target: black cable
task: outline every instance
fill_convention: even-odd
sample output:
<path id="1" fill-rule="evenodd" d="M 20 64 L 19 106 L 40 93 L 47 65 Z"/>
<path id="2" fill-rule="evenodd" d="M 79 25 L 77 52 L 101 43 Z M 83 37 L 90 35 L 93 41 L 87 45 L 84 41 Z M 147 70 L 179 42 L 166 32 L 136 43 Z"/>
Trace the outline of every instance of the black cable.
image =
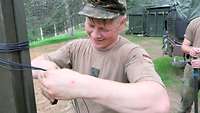
<path id="1" fill-rule="evenodd" d="M 81 113 L 80 110 L 79 103 L 78 105 L 78 100 L 77 99 L 73 99 L 72 101 L 72 105 L 76 113 Z M 81 98 L 86 108 L 87 113 L 90 113 L 89 108 L 87 104 L 83 98 Z"/>
<path id="2" fill-rule="evenodd" d="M 32 66 L 28 64 L 22 64 L 15 62 L 6 60 L 2 58 L 0 58 L 0 65 L 1 63 L 0 67 L 1 67 L 8 70 L 28 70 L 32 69 L 33 70 L 37 70 L 46 71 L 46 69 L 41 68 Z M 78 103 L 76 99 L 74 99 L 74 103 L 73 105 L 76 111 L 76 113 L 80 113 L 80 109 Z M 87 111 L 89 113 L 89 109 L 84 99 L 82 98 L 83 101 Z M 50 103 L 53 105 L 57 104 L 58 100 L 56 99 L 52 102 Z"/>
<path id="3" fill-rule="evenodd" d="M 82 98 L 83 101 L 87 111 L 87 113 L 90 113 L 88 106 L 84 99 Z"/>
<path id="4" fill-rule="evenodd" d="M 0 65 L 1 63 L 0 67 L 1 67 L 8 70 L 28 70 L 32 69 L 33 70 L 37 70 L 46 71 L 46 69 L 41 68 L 32 66 L 28 64 L 22 64 L 15 62 L 6 60 L 2 58 L 0 58 Z M 53 105 L 57 104 L 58 100 L 56 99 L 52 102 L 50 103 Z"/>
<path id="5" fill-rule="evenodd" d="M 77 99 L 74 99 L 74 106 L 76 113 L 80 113 L 80 110 L 79 105 Z"/>
<path id="6" fill-rule="evenodd" d="M 15 62 L 3 59 L 4 58 L 0 58 L 0 63 L 1 65 L 0 66 L 6 68 L 4 69 L 13 70 L 27 70 L 25 69 L 29 70 L 31 69 L 34 70 L 39 70 L 46 71 L 46 69 L 41 68 L 32 66 L 28 64 L 22 64 Z"/>
<path id="7" fill-rule="evenodd" d="M 32 66 L 29 64 L 23 64 L 7 60 L 4 59 L 0 57 L 0 67 L 8 70 L 35 70 L 47 71 L 48 70 L 38 67 Z M 27 41 L 23 41 L 25 42 L 13 43 L 0 43 L 0 53 L 8 53 L 19 52 L 24 50 L 29 49 L 29 42 Z M 80 113 L 80 110 L 78 102 L 75 98 L 74 100 L 74 103 L 72 103 L 77 113 Z M 89 113 L 89 109 L 85 101 L 84 100 L 85 99 L 81 99 L 83 100 L 87 110 L 88 112 Z M 52 102 L 51 103 L 52 105 L 57 104 L 58 100 L 56 99 Z"/>
<path id="8" fill-rule="evenodd" d="M 13 43 L 0 43 L 0 53 L 8 53 L 17 52 L 25 50 L 29 48 L 29 41 L 23 41 L 25 42 Z"/>
<path id="9" fill-rule="evenodd" d="M 29 41 L 23 41 L 25 42 L 9 43 L 0 43 L 0 53 L 8 53 L 19 52 L 24 50 L 29 49 Z M 22 64 L 15 62 L 3 59 L 4 58 L 0 58 L 0 65 L 1 63 L 0 67 L 5 68 L 3 69 L 14 70 L 27 70 L 25 69 L 30 70 L 30 69 L 34 70 L 39 70 L 46 71 L 46 69 L 44 69 L 37 67 L 32 66 L 28 64 Z M 57 104 L 58 100 L 53 100 L 55 101 L 51 102 L 52 105 Z"/>
<path id="10" fill-rule="evenodd" d="M 9 53 L 22 51 L 29 48 L 29 41 L 23 41 L 25 42 L 9 43 L 0 43 L 0 53 Z M 39 70 L 46 71 L 46 70 L 41 68 L 32 66 L 28 64 L 22 64 L 15 62 L 3 59 L 4 58 L 0 58 L 0 63 L 2 68 L 3 67 L 10 70 L 21 70 L 28 69 Z"/>

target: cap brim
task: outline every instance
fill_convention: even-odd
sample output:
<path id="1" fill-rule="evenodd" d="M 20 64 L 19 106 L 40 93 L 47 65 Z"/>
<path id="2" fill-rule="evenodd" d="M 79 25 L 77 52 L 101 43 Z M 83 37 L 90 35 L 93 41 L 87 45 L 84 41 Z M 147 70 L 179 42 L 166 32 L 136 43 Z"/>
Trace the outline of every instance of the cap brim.
<path id="1" fill-rule="evenodd" d="M 98 8 L 90 4 L 86 4 L 80 12 L 79 10 L 79 14 L 82 15 L 94 18 L 101 19 L 111 19 L 115 18 L 120 15 L 119 13 L 115 13 L 107 11 L 101 8 Z"/>

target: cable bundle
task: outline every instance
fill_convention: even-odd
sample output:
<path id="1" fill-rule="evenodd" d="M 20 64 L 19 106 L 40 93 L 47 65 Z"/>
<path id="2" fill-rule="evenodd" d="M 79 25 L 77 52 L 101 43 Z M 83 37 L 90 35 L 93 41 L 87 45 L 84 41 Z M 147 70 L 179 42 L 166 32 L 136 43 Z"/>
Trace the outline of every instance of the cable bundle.
<path id="1" fill-rule="evenodd" d="M 23 41 L 25 42 L 11 43 L 0 43 L 0 53 L 6 53 L 19 52 L 24 50 L 29 49 L 29 41 Z M 3 59 L 4 58 L 0 58 L 0 66 L 3 68 L 5 68 L 9 70 L 23 70 L 28 69 L 39 70 L 46 71 L 46 70 L 41 68 L 32 66 L 28 64 L 22 64 L 15 62 Z"/>
<path id="2" fill-rule="evenodd" d="M 29 49 L 29 42 L 27 41 L 23 41 L 25 42 L 13 43 L 0 43 L 0 53 L 6 53 L 19 52 L 24 50 Z M 0 66 L 3 68 L 10 70 L 23 70 L 28 69 L 38 70 L 47 71 L 44 69 L 32 66 L 28 64 L 22 64 L 15 62 L 3 59 L 4 58 L 0 58 Z"/>
<path id="3" fill-rule="evenodd" d="M 32 66 L 28 64 L 23 64 L 7 60 L 6 60 L 2 58 L 0 58 L 0 67 L 1 67 L 8 70 L 31 70 L 29 69 L 33 70 L 37 70 L 46 71 L 46 69 L 41 68 Z M 8 53 L 19 52 L 25 50 L 29 48 L 29 42 L 27 41 L 23 42 L 17 43 L 0 43 L 0 53 Z M 76 113 L 80 113 L 80 111 L 78 103 L 76 99 L 74 99 L 74 102 L 72 102 L 74 108 L 76 112 Z M 87 105 L 83 98 L 82 99 L 86 107 L 87 112 L 89 113 L 89 110 Z M 58 100 L 56 99 L 52 102 L 51 103 L 52 105 L 57 104 Z"/>
<path id="4" fill-rule="evenodd" d="M 0 43 L 0 53 L 8 53 L 21 51 L 25 50 L 29 48 L 29 41 L 24 41 L 26 42 L 12 43 Z"/>

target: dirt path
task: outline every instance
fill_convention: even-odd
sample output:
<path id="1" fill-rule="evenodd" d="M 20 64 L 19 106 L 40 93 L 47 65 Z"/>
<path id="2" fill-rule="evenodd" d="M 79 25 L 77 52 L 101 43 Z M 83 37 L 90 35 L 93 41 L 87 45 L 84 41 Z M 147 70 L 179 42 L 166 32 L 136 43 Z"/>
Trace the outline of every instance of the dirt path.
<path id="1" fill-rule="evenodd" d="M 35 93 L 36 99 L 37 109 L 38 113 L 67 113 L 67 112 L 69 108 L 67 106 L 68 102 L 64 101 L 59 101 L 59 103 L 58 104 L 53 106 L 49 104 L 49 101 L 47 100 L 41 95 L 37 80 L 34 80 Z M 178 87 L 178 90 L 176 86 L 171 86 L 173 87 L 167 88 L 169 96 L 170 96 L 171 106 L 171 112 L 169 113 L 176 113 L 177 109 L 177 106 L 179 102 L 180 98 L 179 94 L 178 92 L 180 91 Z M 35 58 L 35 57 L 40 55 L 41 54 L 50 52 L 55 50 L 64 44 L 65 43 L 61 43 L 57 44 L 45 46 L 40 47 L 31 49 L 30 51 L 31 55 L 31 58 Z M 149 52 L 153 59 L 157 58 L 161 56 L 162 56 L 161 46 L 157 44 L 150 44 L 145 42 L 140 44 L 142 46 Z M 151 47 L 151 49 L 148 48 Z"/>

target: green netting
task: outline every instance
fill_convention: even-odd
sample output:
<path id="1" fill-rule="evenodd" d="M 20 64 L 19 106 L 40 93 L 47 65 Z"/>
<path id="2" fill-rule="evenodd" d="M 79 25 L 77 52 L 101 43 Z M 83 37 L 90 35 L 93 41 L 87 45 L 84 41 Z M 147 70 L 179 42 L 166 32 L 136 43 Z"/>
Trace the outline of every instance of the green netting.
<path id="1" fill-rule="evenodd" d="M 182 18 L 186 19 L 191 20 L 199 16 L 200 16 L 200 4 L 199 0 L 159 0 L 161 2 L 159 3 L 163 5 L 167 5 L 167 4 L 172 6 L 175 5 L 178 13 Z"/>
<path id="2" fill-rule="evenodd" d="M 180 15 L 181 16 L 185 18 L 190 20 L 195 18 L 199 16 L 200 16 L 200 4 L 199 0 L 178 0 L 176 1 L 177 5 L 176 7 L 178 12 Z"/>

